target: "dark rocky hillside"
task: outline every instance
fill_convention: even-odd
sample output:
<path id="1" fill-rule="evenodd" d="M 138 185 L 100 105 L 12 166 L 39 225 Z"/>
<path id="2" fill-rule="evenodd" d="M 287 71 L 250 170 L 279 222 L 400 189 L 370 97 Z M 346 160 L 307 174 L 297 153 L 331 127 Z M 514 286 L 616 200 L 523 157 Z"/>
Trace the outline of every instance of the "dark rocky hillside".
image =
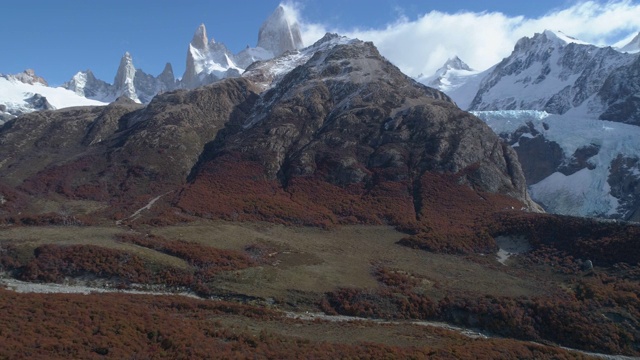
<path id="1" fill-rule="evenodd" d="M 34 113 L 8 123 L 0 130 L 0 151 L 7 155 L 0 168 L 5 183 L 34 196 L 108 202 L 111 216 L 121 217 L 136 206 L 140 207 L 156 196 L 174 192 L 174 204 L 187 213 L 197 216 L 307 224 L 368 223 L 406 224 L 415 222 L 429 201 L 421 195 L 425 174 L 456 174 L 455 183 L 480 192 L 505 195 L 526 208 L 537 208 L 527 196 L 523 174 L 514 151 L 503 143 L 483 122 L 456 107 L 445 94 L 416 83 L 383 58 L 372 44 L 357 41 L 323 49 L 261 94 L 247 78 L 230 79 L 190 91 L 180 90 L 159 95 L 145 108 L 122 99 L 104 108 L 82 108 Z"/>

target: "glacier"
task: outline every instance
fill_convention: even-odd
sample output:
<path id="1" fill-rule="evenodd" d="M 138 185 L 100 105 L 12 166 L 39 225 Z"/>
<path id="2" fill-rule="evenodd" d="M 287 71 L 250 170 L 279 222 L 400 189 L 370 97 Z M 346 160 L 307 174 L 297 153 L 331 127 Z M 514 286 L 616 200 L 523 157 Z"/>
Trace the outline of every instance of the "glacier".
<path id="1" fill-rule="evenodd" d="M 543 205 L 546 211 L 559 214 L 589 217 L 619 218 L 624 216 L 619 200 L 611 194 L 611 186 L 608 181 L 611 173 L 611 164 L 618 156 L 636 158 L 640 153 L 640 127 L 621 123 L 597 119 L 589 116 L 584 106 L 562 115 L 550 114 L 544 111 L 524 110 L 472 111 L 471 113 L 483 120 L 498 134 L 506 139 L 524 126 L 531 126 L 546 139 L 559 144 L 565 155 L 565 160 L 579 148 L 593 144 L 599 147 L 598 153 L 587 160 L 593 169 L 584 168 L 570 175 L 555 172 L 541 181 L 528 187 L 533 200 Z M 631 171 L 631 175 L 640 178 L 640 171 Z M 513 146 L 518 147 L 517 141 Z M 529 133 L 522 136 L 531 136 Z"/>

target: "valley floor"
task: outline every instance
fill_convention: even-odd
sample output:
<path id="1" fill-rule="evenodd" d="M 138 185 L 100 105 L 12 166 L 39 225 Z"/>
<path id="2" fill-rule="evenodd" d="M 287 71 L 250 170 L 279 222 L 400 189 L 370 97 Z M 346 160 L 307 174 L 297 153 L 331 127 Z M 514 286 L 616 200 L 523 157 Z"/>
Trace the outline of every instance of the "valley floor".
<path id="1" fill-rule="evenodd" d="M 566 306 L 586 284 L 597 282 L 592 272 L 568 273 L 548 264 L 532 262 L 525 253 L 518 254 L 502 239 L 502 252 L 513 251 L 506 259 L 497 254 L 449 255 L 413 249 L 397 244 L 406 235 L 386 226 L 345 226 L 330 230 L 257 223 L 199 221 L 175 226 L 7 227 L 0 230 L 0 260 L 5 272 L 0 288 L 0 306 L 7 315 L 0 320 L 0 342 L 7 351 L 0 359 L 40 356 L 97 356 L 105 353 L 114 357 L 153 356 L 172 358 L 187 348 L 192 357 L 206 351 L 223 351 L 230 357 L 246 357 L 252 353 L 293 359 L 298 354 L 323 358 L 335 353 L 374 358 L 393 356 L 456 358 L 579 358 L 595 355 L 562 349 L 556 344 L 602 354 L 613 347 L 588 348 L 577 341 L 550 337 L 539 324 L 528 323 L 526 312 L 541 311 L 541 316 L 556 306 Z M 632 308 L 628 313 L 612 308 L 604 316 L 626 324 L 635 321 Z M 76 328 L 86 328 L 88 335 L 78 335 Z M 320 357 L 319 348 L 329 349 Z M 127 333 L 129 341 L 118 336 Z M 579 340 L 582 333 L 574 329 Z"/>

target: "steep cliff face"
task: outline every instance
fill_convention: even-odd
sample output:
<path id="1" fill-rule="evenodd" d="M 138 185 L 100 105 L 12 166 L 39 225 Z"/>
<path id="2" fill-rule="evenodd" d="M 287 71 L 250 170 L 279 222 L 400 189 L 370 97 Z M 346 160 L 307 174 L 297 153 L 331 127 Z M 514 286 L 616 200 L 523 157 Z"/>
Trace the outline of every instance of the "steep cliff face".
<path id="1" fill-rule="evenodd" d="M 600 114 L 600 119 L 620 122 L 635 125 L 640 125 L 640 58 L 636 57 L 636 60 L 631 64 L 618 68 L 608 76 L 603 85 L 598 92 L 598 96 L 602 103 L 605 110 Z"/>
<path id="2" fill-rule="evenodd" d="M 127 52 L 126 52 L 121 59 L 113 84 L 116 97 L 121 96 L 125 96 L 136 102 L 140 102 L 134 84 L 134 79 L 137 74 L 131 55 Z"/>

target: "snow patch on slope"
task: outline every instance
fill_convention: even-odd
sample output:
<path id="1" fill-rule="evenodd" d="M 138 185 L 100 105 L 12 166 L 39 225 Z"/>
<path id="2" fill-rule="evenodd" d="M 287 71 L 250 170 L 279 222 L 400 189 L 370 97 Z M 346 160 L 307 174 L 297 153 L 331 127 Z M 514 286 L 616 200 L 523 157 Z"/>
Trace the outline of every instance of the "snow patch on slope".
<path id="1" fill-rule="evenodd" d="M 311 59 L 316 52 L 327 50 L 338 45 L 348 44 L 359 40 L 353 39 L 335 34 L 326 34 L 324 37 L 312 45 L 298 51 L 290 51 L 280 56 L 270 60 L 257 62 L 250 66 L 242 76 L 253 80 L 258 86 L 264 90 L 275 86 L 282 78 L 296 67 L 304 64 Z"/>
<path id="2" fill-rule="evenodd" d="M 582 45 L 592 45 L 592 44 L 575 38 L 566 34 L 561 31 L 544 30 L 544 34 L 550 39 L 554 39 L 565 44 L 574 43 Z"/>
<path id="3" fill-rule="evenodd" d="M 312 45 L 299 51 L 290 51 L 280 56 L 270 60 L 261 62 L 256 62 L 248 68 L 242 76 L 249 79 L 263 91 L 262 94 L 266 93 L 265 91 L 274 87 L 289 73 L 295 68 L 305 64 L 310 61 L 318 62 L 322 63 L 328 55 L 326 51 L 338 45 L 348 44 L 360 41 L 356 39 L 352 39 L 334 34 L 327 33 L 324 37 Z M 245 129 L 253 126 L 267 116 L 267 111 L 265 110 L 247 120 L 243 126 Z M 270 97 L 272 100 L 266 100 L 263 95 L 256 105 L 267 109 L 271 107 L 272 103 L 275 96 Z M 313 56 L 320 51 L 319 56 Z"/>
<path id="4" fill-rule="evenodd" d="M 194 61 L 194 67 L 197 74 L 201 76 L 213 74 L 219 78 L 225 77 L 228 69 L 233 69 L 241 73 L 243 70 L 235 64 L 233 60 L 229 57 L 227 53 L 222 53 L 218 51 L 206 49 L 202 50 L 190 45 L 189 50 Z M 226 65 L 222 63 L 226 61 Z"/>

